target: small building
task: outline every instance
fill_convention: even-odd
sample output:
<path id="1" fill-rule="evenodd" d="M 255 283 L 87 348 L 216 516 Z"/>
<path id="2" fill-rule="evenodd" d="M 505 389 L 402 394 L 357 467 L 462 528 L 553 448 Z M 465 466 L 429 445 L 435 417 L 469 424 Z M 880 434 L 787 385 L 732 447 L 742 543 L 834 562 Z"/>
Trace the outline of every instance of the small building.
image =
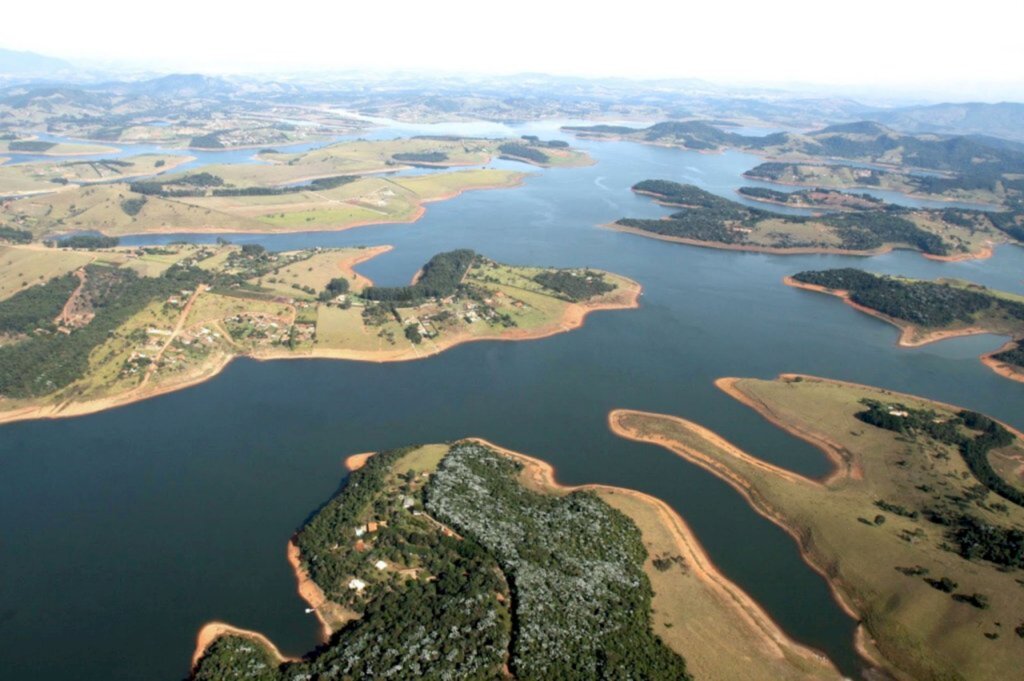
<path id="1" fill-rule="evenodd" d="M 388 567 L 388 563 L 383 560 L 378 560 L 374 563 L 374 567 L 378 570 L 383 570 Z"/>
<path id="2" fill-rule="evenodd" d="M 371 521 L 365 527 L 367 532 L 372 533 L 376 532 L 380 526 L 377 522 Z"/>
<path id="3" fill-rule="evenodd" d="M 348 586 L 349 589 L 354 590 L 360 593 L 365 589 L 367 585 L 364 581 L 357 578 L 354 578 L 349 581 Z"/>
<path id="4" fill-rule="evenodd" d="M 905 417 L 909 416 L 909 412 L 902 410 L 892 409 L 887 412 L 891 415 L 898 417 Z"/>
<path id="5" fill-rule="evenodd" d="M 367 525 L 362 525 L 355 528 L 354 531 L 356 537 L 362 537 L 367 531 Z"/>

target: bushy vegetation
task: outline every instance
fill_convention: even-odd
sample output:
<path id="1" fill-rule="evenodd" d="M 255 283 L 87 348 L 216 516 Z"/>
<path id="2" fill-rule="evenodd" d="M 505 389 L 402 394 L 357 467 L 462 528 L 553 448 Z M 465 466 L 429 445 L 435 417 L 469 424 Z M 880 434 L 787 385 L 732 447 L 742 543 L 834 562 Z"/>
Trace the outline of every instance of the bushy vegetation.
<path id="1" fill-rule="evenodd" d="M 981 292 L 941 283 L 903 280 L 850 268 L 820 271 L 804 271 L 791 276 L 796 281 L 835 290 L 847 290 L 851 301 L 894 318 L 929 328 L 940 328 L 959 323 L 972 323 L 979 313 L 991 311 L 1024 321 L 1024 304 Z"/>
<path id="2" fill-rule="evenodd" d="M 183 288 L 191 288 L 210 276 L 200 269 L 172 267 L 159 278 L 139 277 L 133 270 L 112 268 L 99 265 L 90 265 L 86 267 L 87 281 L 83 293 L 91 302 L 95 316 L 89 323 L 68 333 L 46 333 L 33 335 L 15 344 L 0 347 L 0 396 L 15 398 L 37 397 L 55 392 L 83 377 L 88 369 L 89 354 L 125 321 L 152 301 L 162 299 Z"/>
<path id="3" fill-rule="evenodd" d="M 224 180 L 220 177 L 204 171 L 162 181 L 147 180 L 143 181 L 136 181 L 129 184 L 130 191 L 144 195 L 152 195 L 164 197 L 186 197 L 205 196 L 209 188 L 220 187 L 224 185 Z"/>
<path id="4" fill-rule="evenodd" d="M 422 273 L 415 285 L 397 287 L 384 287 L 372 286 L 365 289 L 362 294 L 367 300 L 408 303 L 430 298 L 439 298 L 453 295 L 460 286 L 464 276 L 477 257 L 474 251 L 467 249 L 460 249 L 435 255 L 422 269 Z"/>
<path id="5" fill-rule="evenodd" d="M 586 270 L 579 272 L 571 270 L 555 270 L 542 272 L 534 276 L 533 280 L 546 288 L 556 292 L 562 297 L 570 301 L 576 302 L 588 300 L 593 297 L 615 290 L 615 285 L 606 281 L 603 273 Z"/>
<path id="6" fill-rule="evenodd" d="M 912 436 L 924 436 L 957 448 L 974 477 L 987 489 L 1015 504 L 1024 507 L 1024 492 L 1007 483 L 992 467 L 988 459 L 988 452 L 1013 444 L 1015 438 L 1011 432 L 997 422 L 977 412 L 964 410 L 951 417 L 944 417 L 931 410 L 913 409 L 901 404 L 888 404 L 873 400 L 864 400 L 867 410 L 855 414 L 858 419 L 873 426 Z"/>
<path id="7" fill-rule="evenodd" d="M 1019 366 L 1024 367 L 1024 344 L 1017 342 L 1008 349 L 994 354 L 993 358 L 998 361 Z"/>
<path id="8" fill-rule="evenodd" d="M 401 152 L 392 155 L 392 159 L 398 162 L 409 163 L 441 163 L 446 161 L 450 158 L 447 153 L 439 151 L 432 151 L 430 152 Z"/>
<path id="9" fill-rule="evenodd" d="M 84 249 L 92 250 L 110 248 L 116 247 L 119 243 L 119 238 L 100 235 L 84 235 L 74 235 L 58 240 L 56 245 L 61 248 Z"/>
<path id="10" fill-rule="evenodd" d="M 40 153 L 48 151 L 57 145 L 52 142 L 37 140 L 17 140 L 9 143 L 8 148 L 11 152 L 34 153 Z"/>
<path id="11" fill-rule="evenodd" d="M 0 239 L 14 243 L 30 243 L 32 240 L 32 233 L 29 231 L 11 227 L 10 226 L 0 225 Z"/>
<path id="12" fill-rule="evenodd" d="M 139 214 L 147 200 L 145 196 L 127 198 L 121 201 L 121 208 L 125 214 L 133 217 Z"/>
<path id="13" fill-rule="evenodd" d="M 651 586 L 641 567 L 647 556 L 639 531 L 628 518 L 588 492 L 574 492 L 564 496 L 543 495 L 526 489 L 516 479 L 521 466 L 483 446 L 467 443 L 452 447 L 425 489 L 426 508 L 443 522 L 476 541 L 496 558 L 511 585 L 513 597 L 513 630 L 510 669 L 519 679 L 623 679 L 628 678 L 687 679 L 684 660 L 667 648 L 650 629 Z"/>
<path id="14" fill-rule="evenodd" d="M 30 334 L 38 329 L 52 330 L 54 320 L 61 311 L 71 294 L 79 286 L 79 278 L 75 275 L 70 273 L 50 280 L 43 284 L 29 287 L 20 291 L 13 296 L 0 302 L 0 334 Z"/>
<path id="15" fill-rule="evenodd" d="M 257 196 L 269 196 L 294 194 L 306 191 L 324 191 L 337 188 L 356 180 L 359 176 L 343 175 L 315 179 L 307 183 L 278 187 L 255 186 L 251 187 L 230 187 L 213 189 L 212 195 L 219 197 Z"/>
<path id="16" fill-rule="evenodd" d="M 529 145 L 512 142 L 499 145 L 499 151 L 503 157 L 507 157 L 515 159 L 523 159 L 540 164 L 545 164 L 550 161 L 550 157 L 538 148 Z"/>

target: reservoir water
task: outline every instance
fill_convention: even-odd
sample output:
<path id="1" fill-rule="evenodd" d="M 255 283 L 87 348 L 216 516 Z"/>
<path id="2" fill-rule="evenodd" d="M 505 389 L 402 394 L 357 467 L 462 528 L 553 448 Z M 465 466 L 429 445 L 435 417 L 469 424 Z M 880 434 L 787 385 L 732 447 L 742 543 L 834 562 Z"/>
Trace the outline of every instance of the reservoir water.
<path id="1" fill-rule="evenodd" d="M 823 579 L 803 562 L 791 537 L 750 509 L 735 491 L 700 469 L 656 447 L 620 440 L 606 429 L 607 412 L 622 407 L 669 413 L 697 421 L 757 456 L 807 475 L 822 476 L 829 466 L 820 451 L 778 430 L 718 391 L 711 382 L 721 376 L 771 377 L 781 372 L 800 372 L 877 385 L 971 407 L 1024 428 L 1024 385 L 998 377 L 976 359 L 1003 341 L 993 336 L 962 338 L 911 350 L 896 348 L 897 330 L 827 297 L 784 287 L 781 278 L 802 269 L 851 266 L 924 278 L 957 277 L 1024 294 L 1024 249 L 1002 246 L 990 260 L 942 264 L 905 251 L 872 258 L 749 254 L 674 245 L 600 227 L 622 216 L 657 216 L 670 212 L 628 189 L 645 177 L 689 181 L 729 197 L 759 158 L 741 153 L 704 154 L 619 142 L 579 142 L 599 162 L 587 168 L 537 171 L 517 189 L 474 192 L 430 206 L 420 222 L 332 232 L 228 237 L 277 249 L 391 243 L 396 249 L 358 268 L 380 284 L 404 283 L 432 254 L 463 246 L 508 263 L 600 267 L 635 278 L 645 286 L 640 309 L 597 313 L 578 331 L 536 341 L 471 343 L 421 361 L 387 364 L 310 360 L 280 362 L 234 361 L 220 376 L 195 387 L 92 416 L 0 426 L 0 666 L 4 677 L 41 679 L 179 679 L 186 675 L 197 629 L 212 618 L 264 632 L 287 653 L 301 654 L 317 644 L 317 623 L 305 613 L 284 554 L 289 535 L 339 487 L 346 454 L 473 435 L 548 460 L 565 483 L 599 482 L 639 489 L 664 499 L 687 520 L 719 568 L 760 602 L 790 636 L 825 653 L 852 677 L 862 665 L 853 647 L 854 622 L 836 606 Z M 558 134 L 556 125 L 476 125 L 472 134 Z M 388 135 L 460 130 L 455 126 L 395 126 L 372 134 Z M 161 243 L 182 235 L 131 238 L 128 243 Z"/>

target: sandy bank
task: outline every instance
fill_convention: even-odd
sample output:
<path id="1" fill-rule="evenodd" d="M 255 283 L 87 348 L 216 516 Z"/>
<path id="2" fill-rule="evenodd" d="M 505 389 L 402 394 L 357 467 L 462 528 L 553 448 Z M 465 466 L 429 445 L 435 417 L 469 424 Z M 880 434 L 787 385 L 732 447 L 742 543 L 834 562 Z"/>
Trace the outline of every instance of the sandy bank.
<path id="1" fill-rule="evenodd" d="M 994 356 L 1002 352 L 1012 349 L 1016 346 L 1016 342 L 1011 340 L 996 350 L 982 355 L 980 359 L 983 364 L 1002 377 L 1020 382 L 1024 382 L 1024 367 L 1018 366 L 997 360 Z"/>
<path id="2" fill-rule="evenodd" d="M 766 502 L 754 487 L 744 478 L 722 463 L 696 449 L 663 437 L 634 431 L 623 425 L 623 420 L 631 415 L 651 417 L 675 422 L 723 452 L 751 466 L 795 484 L 823 487 L 824 484 L 753 457 L 715 433 L 697 424 L 675 416 L 622 409 L 609 413 L 609 428 L 617 435 L 626 439 L 660 446 L 689 462 L 703 468 L 731 486 L 746 500 L 753 510 L 781 528 L 793 538 L 805 563 L 823 577 L 828 585 L 834 600 L 847 615 L 857 621 L 861 617 L 841 590 L 841 584 L 834 578 L 830 577 L 825 566 L 819 564 L 802 539 L 799 530 L 791 525 L 784 516 Z M 788 427 L 784 428 L 798 437 L 804 438 L 803 432 Z M 878 657 L 866 650 L 862 653 L 869 662 Z M 829 477 L 830 482 L 838 479 L 846 473 L 840 472 Z M 758 411 L 761 415 L 770 420 L 774 415 Z"/>
<path id="3" fill-rule="evenodd" d="M 263 635 L 254 631 L 238 628 L 222 622 L 214 621 L 206 624 L 199 630 L 193 655 L 191 661 L 193 670 L 209 646 L 218 638 L 222 636 L 239 636 L 251 639 L 265 647 L 273 656 L 279 664 L 292 661 L 296 661 L 300 658 L 287 657 L 283 655 L 272 642 Z"/>

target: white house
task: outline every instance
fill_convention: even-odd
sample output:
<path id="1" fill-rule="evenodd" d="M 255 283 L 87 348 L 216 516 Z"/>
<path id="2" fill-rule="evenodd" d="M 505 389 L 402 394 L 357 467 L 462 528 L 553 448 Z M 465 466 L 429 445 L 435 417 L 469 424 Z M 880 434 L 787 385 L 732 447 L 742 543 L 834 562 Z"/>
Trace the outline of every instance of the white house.
<path id="1" fill-rule="evenodd" d="M 348 584 L 348 588 L 354 590 L 361 593 L 365 589 L 367 585 L 364 581 L 357 578 L 352 578 Z"/>

